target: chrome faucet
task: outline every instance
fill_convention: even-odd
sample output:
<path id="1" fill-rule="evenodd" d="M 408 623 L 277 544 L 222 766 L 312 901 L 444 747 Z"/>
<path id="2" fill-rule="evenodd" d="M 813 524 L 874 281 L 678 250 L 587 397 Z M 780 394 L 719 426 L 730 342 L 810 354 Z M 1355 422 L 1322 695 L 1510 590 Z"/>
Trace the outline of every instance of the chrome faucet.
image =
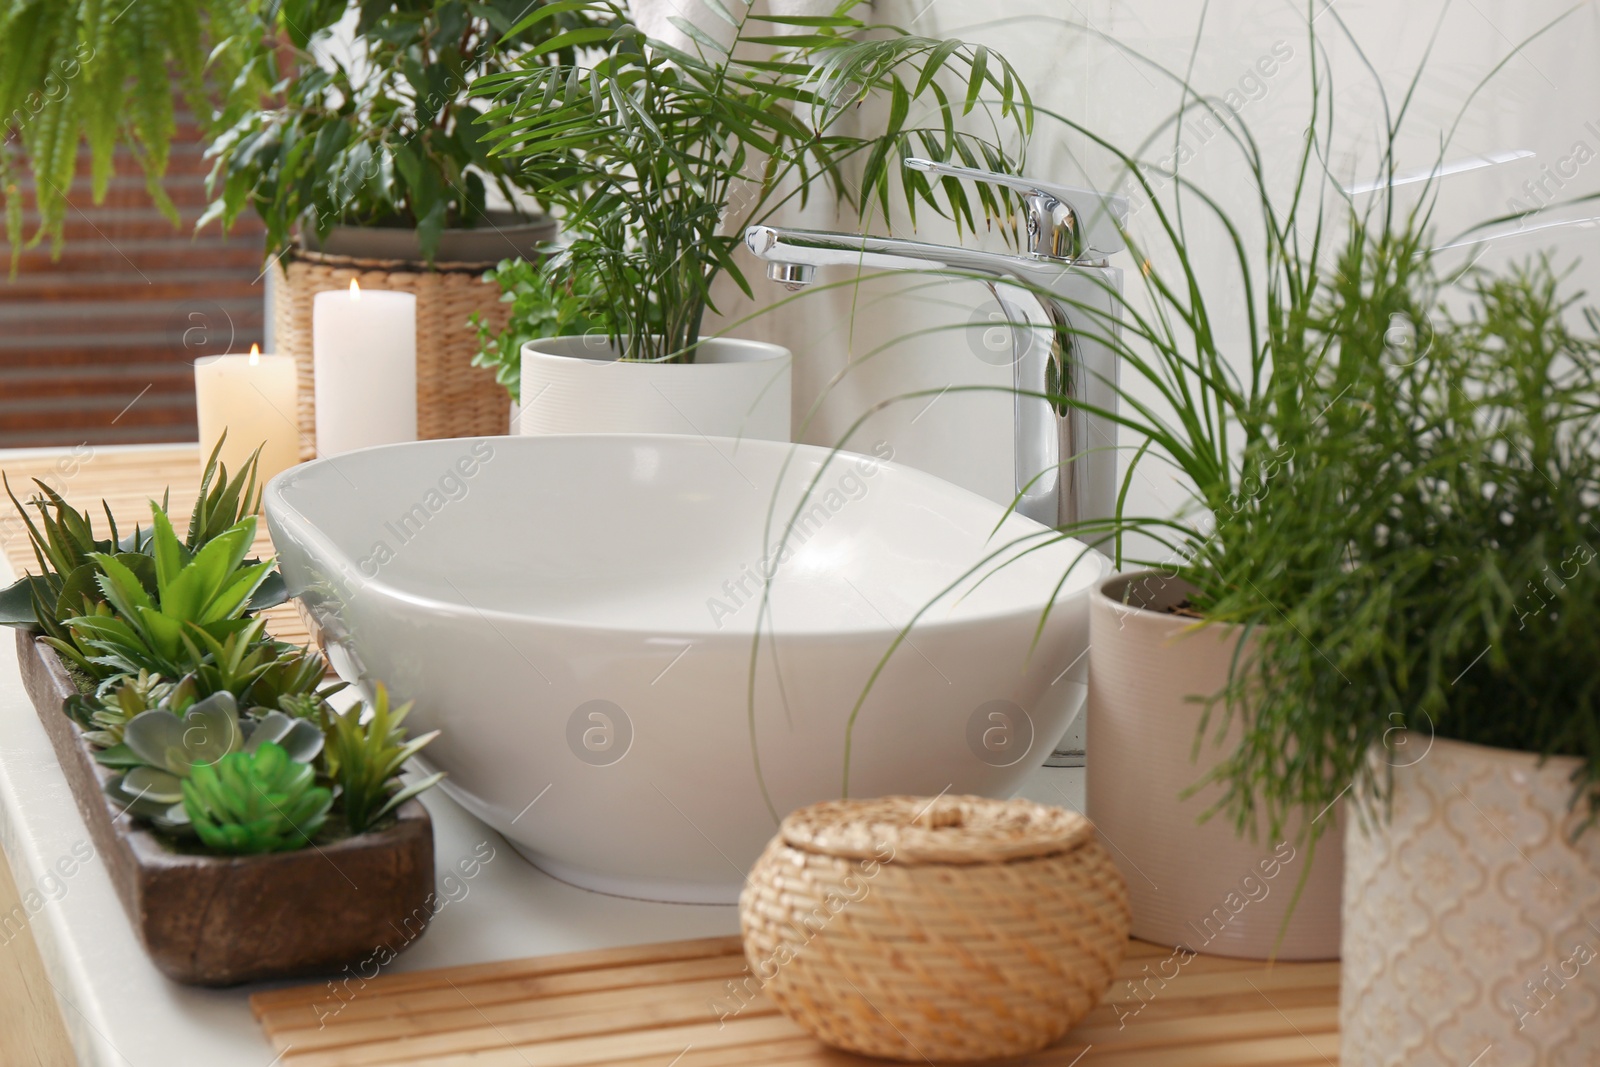
<path id="1" fill-rule="evenodd" d="M 744 242 L 753 253 L 768 262 L 767 276 L 795 290 L 813 281 L 819 266 L 850 265 L 873 269 L 948 271 L 978 275 L 994 294 L 1011 326 L 1015 404 L 1014 485 L 1018 512 L 1051 526 L 1109 517 L 1114 513 L 1117 487 L 1115 422 L 1104 415 L 1046 401 L 1039 394 L 1076 397 L 1104 412 L 1115 412 L 1118 363 L 1110 341 L 1120 321 L 1122 272 L 1108 265 L 1105 257 L 1124 247 L 1120 226 L 1128 211 L 1124 197 L 921 159 L 906 159 L 905 166 L 939 177 L 954 177 L 1006 187 L 1018 193 L 1026 215 L 1026 255 L 1016 256 L 888 238 L 762 226 L 748 227 Z M 1010 298 L 1020 290 L 1032 296 L 1037 309 L 1020 310 Z"/>

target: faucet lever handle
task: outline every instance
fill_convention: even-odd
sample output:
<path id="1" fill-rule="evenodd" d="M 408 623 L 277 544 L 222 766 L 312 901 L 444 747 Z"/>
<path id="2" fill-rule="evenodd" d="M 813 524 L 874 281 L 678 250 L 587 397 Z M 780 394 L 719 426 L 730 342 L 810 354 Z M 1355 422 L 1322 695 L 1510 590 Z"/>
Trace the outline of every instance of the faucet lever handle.
<path id="1" fill-rule="evenodd" d="M 1098 191 L 920 158 L 905 158 L 905 167 L 940 177 L 952 177 L 1006 187 L 1020 194 L 1026 209 L 1030 251 L 1036 257 L 1072 261 L 1104 257 L 1125 247 L 1121 227 L 1128 213 L 1127 198 Z"/>

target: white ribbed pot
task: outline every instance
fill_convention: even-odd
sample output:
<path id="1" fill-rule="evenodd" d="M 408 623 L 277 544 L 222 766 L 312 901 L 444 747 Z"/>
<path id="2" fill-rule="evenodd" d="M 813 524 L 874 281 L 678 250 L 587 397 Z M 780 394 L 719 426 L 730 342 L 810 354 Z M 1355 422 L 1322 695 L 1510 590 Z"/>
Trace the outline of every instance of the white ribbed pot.
<path id="1" fill-rule="evenodd" d="M 1335 825 L 1320 837 L 1313 860 L 1297 842 L 1300 825 L 1290 825 L 1282 842 L 1239 838 L 1226 812 L 1201 823 L 1200 816 L 1222 796 L 1222 787 L 1210 784 L 1186 799 L 1181 795 L 1233 750 L 1241 733 L 1237 722 L 1219 742 L 1213 721 L 1197 754 L 1194 748 L 1205 706 L 1200 699 L 1223 690 L 1240 635 L 1238 626 L 1211 625 L 1167 611 L 1193 591 L 1185 584 L 1148 570 L 1111 578 L 1092 596 L 1087 723 L 1087 815 L 1097 826 L 1128 881 L 1134 937 L 1198 952 L 1243 958 L 1332 959 L 1340 954 L 1341 834 Z M 1285 931 L 1282 925 L 1302 876 L 1308 878 Z M 1337 808 L 1322 818 L 1338 819 Z"/>
<path id="2" fill-rule="evenodd" d="M 524 344 L 521 354 L 520 429 L 523 434 L 603 433 L 620 432 L 685 434 L 790 441 L 791 355 L 787 348 L 760 342 L 732 339 L 706 339 L 699 344 L 693 364 L 621 361 L 604 335 L 558 337 Z"/>
<path id="3" fill-rule="evenodd" d="M 1362 818 L 1348 819 L 1341 1001 L 1341 1063 L 1348 1067 L 1594 1067 L 1600 1059 L 1600 835 L 1592 829 L 1572 839 L 1584 815 L 1571 812 L 1573 757 L 1554 758 L 1411 734 L 1404 745 L 1373 757 L 1392 762 L 1392 806 L 1387 813 L 1360 789 L 1352 792 Z"/>

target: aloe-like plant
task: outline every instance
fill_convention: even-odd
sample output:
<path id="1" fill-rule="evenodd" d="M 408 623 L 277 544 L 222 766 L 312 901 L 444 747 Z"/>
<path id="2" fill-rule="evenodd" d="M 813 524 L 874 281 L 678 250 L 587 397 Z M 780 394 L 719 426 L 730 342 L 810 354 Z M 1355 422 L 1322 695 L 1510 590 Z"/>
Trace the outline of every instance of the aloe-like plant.
<path id="1" fill-rule="evenodd" d="M 99 571 L 95 579 L 106 600 L 92 613 L 67 619 L 70 639 L 47 637 L 48 642 L 78 666 L 94 676 L 145 671 L 178 678 L 200 667 L 207 654 L 227 653 L 224 641 L 237 636 L 234 648 L 239 651 L 260 633 L 262 621 L 245 617 L 251 596 L 273 570 L 271 561 L 248 565 L 243 561 L 254 541 L 255 521 L 253 515 L 218 534 L 193 554 L 179 541 L 162 509 L 152 504 L 152 552 L 156 589 L 152 595 L 134 570 L 114 554 L 95 552 L 90 557 Z"/>
<path id="2" fill-rule="evenodd" d="M 405 786 L 398 775 L 407 761 L 437 736 L 437 730 L 408 741 L 401 725 L 413 706 L 409 702 L 391 710 L 387 688 L 379 683 L 365 721 L 359 705 L 342 714 L 326 708 L 324 715 L 326 738 L 325 760 L 330 778 L 339 785 L 341 809 L 351 832 L 364 832 L 409 799 L 431 787 L 445 776 L 441 771 Z"/>
<path id="3" fill-rule="evenodd" d="M 66 620 L 91 613 L 106 600 L 98 582 L 100 573 L 95 556 L 110 554 L 136 575 L 148 594 L 157 590 L 151 530 L 137 526 L 127 535 L 121 534 L 107 504 L 102 503 L 109 535 L 97 537 L 93 516 L 77 510 L 48 485 L 36 481 L 40 494 L 28 502 L 38 514 L 37 522 L 6 480 L 4 488 L 24 522 L 40 573 L 24 576 L 0 592 L 0 625 L 32 629 L 60 641 L 70 640 Z M 257 452 L 232 476 L 220 461 L 220 439 L 204 467 L 199 495 L 190 516 L 182 548 L 196 553 L 215 537 L 257 512 L 260 503 L 256 480 Z M 288 599 L 281 577 L 274 570 L 252 593 L 248 606 L 251 611 L 263 610 Z M 169 497 L 164 495 L 159 510 L 169 513 Z"/>
<path id="4" fill-rule="evenodd" d="M 181 784 L 184 811 L 202 843 L 214 851 L 229 854 L 255 854 L 296 849 L 308 844 L 324 824 L 334 800 L 331 791 L 315 784 L 313 767 L 294 759 L 276 743 L 266 742 L 254 751 L 231 752 L 213 764 L 199 764 Z"/>
<path id="5" fill-rule="evenodd" d="M 567 291 L 575 278 L 597 278 L 611 313 L 609 331 L 623 359 L 693 362 L 715 280 L 725 274 L 747 294 L 753 292 L 733 254 L 748 225 L 762 222 L 790 201 L 805 202 L 819 184 L 863 213 L 876 204 L 887 214 L 896 183 L 912 216 L 921 204 L 975 228 L 972 204 L 959 182 L 936 183 L 897 164 L 904 155 L 923 154 L 999 171 L 1013 171 L 1019 162 L 1001 139 L 1007 131 L 1023 141 L 1032 125 L 1028 93 L 1007 60 L 982 46 L 925 38 L 856 18 L 850 0 L 824 16 L 765 16 L 710 0 L 705 5 L 720 22 L 709 30 L 677 17 L 672 23 L 691 40 L 688 51 L 642 33 L 620 0 L 565 0 L 536 7 L 515 26 L 519 32 L 556 18 L 581 15 L 589 26 L 553 37 L 518 69 L 479 78 L 472 91 L 493 103 L 481 120 L 492 157 L 514 163 L 519 182 L 562 210 L 570 243 L 544 267 L 547 284 Z M 879 95 L 888 102 L 887 122 L 875 137 L 843 133 L 838 120 L 866 99 Z M 994 111 L 993 136 L 987 138 L 958 127 L 957 112 Z M 1007 194 L 984 187 L 975 195 L 986 216 L 1004 218 Z M 580 62 L 548 64 L 544 54 L 575 45 L 585 50 Z M 914 102 L 931 100 L 933 117 L 924 125 L 913 113 Z M 862 167 L 857 195 L 842 168 L 857 160 Z M 504 361 L 513 357 L 503 344 L 485 358 Z M 962 95 L 953 100 L 942 81 L 960 84 Z"/>

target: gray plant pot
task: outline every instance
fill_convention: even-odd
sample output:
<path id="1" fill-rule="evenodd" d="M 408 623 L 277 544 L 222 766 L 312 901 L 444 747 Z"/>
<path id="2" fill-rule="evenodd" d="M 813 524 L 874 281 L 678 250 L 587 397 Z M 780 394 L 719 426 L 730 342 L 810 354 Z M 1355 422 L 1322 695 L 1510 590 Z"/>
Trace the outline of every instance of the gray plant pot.
<path id="1" fill-rule="evenodd" d="M 554 239 L 557 232 L 556 220 L 548 216 L 522 217 L 507 210 L 488 211 L 485 224 L 469 229 L 447 229 L 442 233 L 434 262 L 492 264 L 506 258 L 532 258 L 538 254 L 541 245 Z M 415 230 L 397 227 L 340 226 L 335 227 L 321 240 L 314 232 L 303 233 L 299 239 L 300 246 L 309 251 L 362 259 L 421 262 L 426 260 Z"/>

